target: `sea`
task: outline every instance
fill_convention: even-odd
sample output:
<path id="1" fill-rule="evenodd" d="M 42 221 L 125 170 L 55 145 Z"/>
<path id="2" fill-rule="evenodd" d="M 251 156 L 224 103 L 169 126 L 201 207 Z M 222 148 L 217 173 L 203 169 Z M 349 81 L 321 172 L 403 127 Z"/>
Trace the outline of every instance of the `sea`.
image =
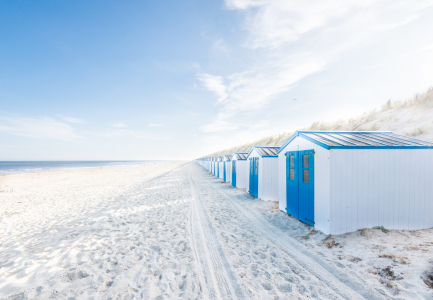
<path id="1" fill-rule="evenodd" d="M 37 172 L 72 169 L 83 168 L 108 167 L 133 167 L 142 166 L 146 164 L 157 164 L 166 162 L 168 161 L 156 160 L 143 160 L 141 161 L 0 161 L 0 173 L 7 174 Z"/>

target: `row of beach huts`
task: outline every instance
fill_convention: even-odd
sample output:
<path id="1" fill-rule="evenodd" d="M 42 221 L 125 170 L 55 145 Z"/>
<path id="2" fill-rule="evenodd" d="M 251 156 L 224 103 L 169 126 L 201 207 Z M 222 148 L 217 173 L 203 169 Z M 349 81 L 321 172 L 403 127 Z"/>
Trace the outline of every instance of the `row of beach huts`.
<path id="1" fill-rule="evenodd" d="M 341 131 L 337 132 L 321 131 L 298 131 L 281 147 L 254 146 L 248 153 L 235 152 L 230 155 L 197 159 L 197 163 L 219 178 L 237 188 L 243 189 L 254 197 L 267 201 L 279 201 L 279 209 L 326 234 L 340 234 L 377 226 L 383 226 L 388 229 L 414 230 L 433 227 L 433 143 L 410 137 L 388 132 Z"/>

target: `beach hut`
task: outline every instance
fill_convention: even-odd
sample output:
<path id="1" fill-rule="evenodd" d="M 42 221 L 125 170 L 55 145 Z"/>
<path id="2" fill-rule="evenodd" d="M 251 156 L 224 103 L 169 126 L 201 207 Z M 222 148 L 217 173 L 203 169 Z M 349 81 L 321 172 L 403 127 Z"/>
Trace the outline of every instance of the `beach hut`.
<path id="1" fill-rule="evenodd" d="M 278 150 L 279 176 L 279 205 L 280 209 L 327 234 L 339 234 L 355 231 L 362 228 L 371 228 L 375 226 L 383 226 L 389 229 L 420 229 L 433 227 L 433 143 L 389 132 L 356 132 L 298 131 Z"/>
<path id="2" fill-rule="evenodd" d="M 212 168 L 211 172 L 214 176 L 216 173 L 216 159 L 217 158 L 213 157 L 211 159 L 211 168 Z"/>
<path id="3" fill-rule="evenodd" d="M 247 181 L 247 190 L 252 196 L 264 200 L 279 201 L 278 192 L 278 157 L 277 152 L 280 147 L 270 147 L 254 146 L 248 154 L 247 157 L 247 171 L 249 175 L 246 177 Z"/>
<path id="4" fill-rule="evenodd" d="M 219 156 L 218 159 L 219 159 L 218 162 L 218 178 L 223 179 L 224 173 L 224 158 L 223 156 Z"/>
<path id="5" fill-rule="evenodd" d="M 232 161 L 231 163 L 232 155 L 225 155 L 223 156 L 224 160 L 224 171 L 223 178 L 224 182 L 231 182 L 231 167 Z"/>
<path id="6" fill-rule="evenodd" d="M 218 174 L 218 157 L 215 157 L 214 160 L 214 173 L 213 173 L 216 177 Z"/>
<path id="7" fill-rule="evenodd" d="M 216 175 L 216 159 L 214 156 L 212 159 L 212 174 L 215 175 Z"/>
<path id="8" fill-rule="evenodd" d="M 210 171 L 210 161 L 209 163 L 210 158 L 204 158 L 203 161 L 204 159 L 203 165 L 204 163 L 204 168 L 209 171 Z"/>
<path id="9" fill-rule="evenodd" d="M 232 155 L 232 186 L 235 187 L 242 189 L 245 189 L 246 187 L 247 167 L 247 162 L 246 157 L 249 153 L 234 152 Z"/>

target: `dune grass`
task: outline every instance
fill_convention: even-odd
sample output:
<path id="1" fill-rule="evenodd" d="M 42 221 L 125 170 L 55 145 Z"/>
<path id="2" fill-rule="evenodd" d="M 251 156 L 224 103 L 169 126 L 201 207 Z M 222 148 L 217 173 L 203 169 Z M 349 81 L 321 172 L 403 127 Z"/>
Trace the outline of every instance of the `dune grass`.
<path id="1" fill-rule="evenodd" d="M 340 119 L 333 122 L 315 122 L 303 130 L 365 131 L 392 131 L 396 133 L 414 137 L 433 142 L 433 87 L 430 87 L 426 92 L 416 95 L 410 99 L 402 101 L 394 101 L 388 100 L 382 107 L 364 113 L 360 116 L 348 119 Z M 252 142 L 240 145 L 208 154 L 203 157 L 212 157 L 224 155 L 229 155 L 235 152 L 249 152 L 252 146 L 256 145 L 265 146 L 280 146 L 290 138 L 294 133 L 294 131 L 288 131 L 276 135 L 268 136 Z"/>

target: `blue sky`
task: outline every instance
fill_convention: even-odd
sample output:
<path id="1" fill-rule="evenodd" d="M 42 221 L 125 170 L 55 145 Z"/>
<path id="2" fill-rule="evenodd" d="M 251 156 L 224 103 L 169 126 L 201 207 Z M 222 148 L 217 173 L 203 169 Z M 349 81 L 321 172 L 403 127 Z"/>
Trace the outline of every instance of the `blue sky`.
<path id="1" fill-rule="evenodd" d="M 326 121 L 350 117 L 381 105 L 388 99 L 403 100 L 423 91 L 433 84 L 433 1 L 289 1 L 234 0 L 218 1 L 2 1 L 0 7 L 0 160 L 189 159 L 265 136 L 304 127 L 315 121 Z"/>

